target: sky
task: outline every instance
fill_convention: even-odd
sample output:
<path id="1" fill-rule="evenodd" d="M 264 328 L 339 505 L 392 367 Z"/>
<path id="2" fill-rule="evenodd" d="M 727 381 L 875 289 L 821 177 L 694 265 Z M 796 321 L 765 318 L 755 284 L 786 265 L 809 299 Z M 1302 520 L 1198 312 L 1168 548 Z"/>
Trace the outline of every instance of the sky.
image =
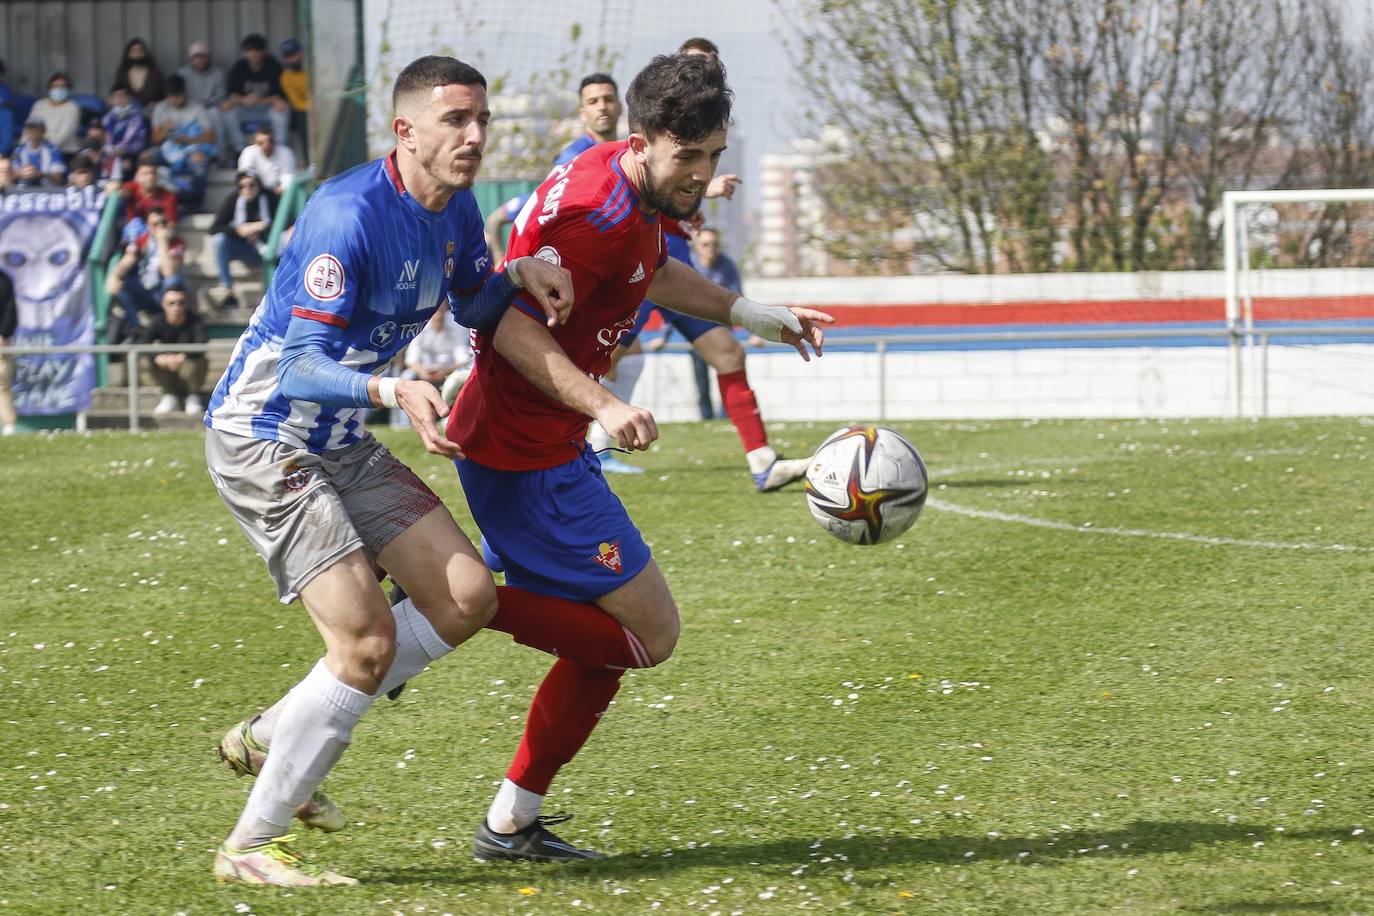
<path id="1" fill-rule="evenodd" d="M 573 23 L 582 25 L 585 46 L 605 45 L 620 56 L 614 74 L 623 89 L 652 55 L 673 51 L 685 39 L 700 34 L 719 45 L 735 95 L 735 125 L 729 141 L 735 149 L 725 162 L 744 173 L 744 208 L 755 211 L 759 201 L 758 158 L 762 153 L 783 150 L 789 139 L 807 131 L 801 120 L 804 104 L 783 40 L 786 16 L 797 11 L 799 0 L 528 0 L 507 4 L 475 3 L 470 0 L 365 0 L 365 21 L 369 22 L 367 57 L 371 84 L 389 83 L 383 62 L 399 61 L 401 66 L 419 54 L 447 52 L 473 63 L 489 75 L 505 72 L 517 87 L 526 83 L 525 74 L 550 70 L 571 45 L 570 30 Z"/>

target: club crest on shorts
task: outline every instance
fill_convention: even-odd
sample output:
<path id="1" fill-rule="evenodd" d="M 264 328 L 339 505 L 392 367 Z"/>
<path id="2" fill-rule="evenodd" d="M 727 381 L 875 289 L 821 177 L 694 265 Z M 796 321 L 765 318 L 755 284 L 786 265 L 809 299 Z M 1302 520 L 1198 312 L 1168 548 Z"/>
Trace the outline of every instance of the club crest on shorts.
<path id="1" fill-rule="evenodd" d="M 285 488 L 289 491 L 298 491 L 306 487 L 310 480 L 309 470 L 292 463 L 283 468 Z"/>
<path id="2" fill-rule="evenodd" d="M 609 543 L 603 542 L 599 545 L 598 552 L 592 559 L 610 571 L 618 575 L 622 572 L 622 563 L 620 542 L 618 539 Z"/>

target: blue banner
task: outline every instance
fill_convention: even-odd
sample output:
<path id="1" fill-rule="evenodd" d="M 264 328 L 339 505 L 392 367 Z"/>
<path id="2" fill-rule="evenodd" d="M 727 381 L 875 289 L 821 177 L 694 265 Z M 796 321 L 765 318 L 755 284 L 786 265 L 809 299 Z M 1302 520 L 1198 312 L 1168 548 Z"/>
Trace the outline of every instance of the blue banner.
<path id="1" fill-rule="evenodd" d="M 99 221 L 105 194 L 93 188 L 28 192 L 0 197 L 0 263 L 12 279 L 18 308 L 18 326 L 12 342 L 14 346 L 90 345 L 94 343 L 94 319 L 85 254 Z M 20 415 L 49 415 L 88 411 L 95 382 L 95 361 L 92 355 L 17 356 L 12 390 Z"/>

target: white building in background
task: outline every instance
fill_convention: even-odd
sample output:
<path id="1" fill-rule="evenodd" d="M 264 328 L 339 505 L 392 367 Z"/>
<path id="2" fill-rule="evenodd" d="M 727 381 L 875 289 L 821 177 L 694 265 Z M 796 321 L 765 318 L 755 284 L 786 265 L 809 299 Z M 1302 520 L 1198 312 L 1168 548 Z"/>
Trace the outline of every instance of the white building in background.
<path id="1" fill-rule="evenodd" d="M 798 140 L 791 142 L 789 152 L 763 155 L 760 160 L 762 197 L 756 254 L 753 264 L 759 277 L 821 276 L 828 273 L 829 257 L 822 243 L 826 230 L 827 210 L 817 188 L 816 171 L 820 164 L 837 159 L 845 143 L 842 134 L 828 132 L 821 140 Z"/>

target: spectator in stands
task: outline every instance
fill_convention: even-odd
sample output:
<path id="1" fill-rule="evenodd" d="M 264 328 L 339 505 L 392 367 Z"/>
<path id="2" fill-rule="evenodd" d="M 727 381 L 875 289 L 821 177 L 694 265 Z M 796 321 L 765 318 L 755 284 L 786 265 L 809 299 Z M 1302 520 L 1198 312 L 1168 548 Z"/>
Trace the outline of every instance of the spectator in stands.
<path id="1" fill-rule="evenodd" d="M 277 59 L 268 53 L 266 40 L 261 34 L 253 33 L 244 37 L 240 46 L 244 55 L 230 67 L 227 79 L 228 98 L 220 105 L 225 115 L 225 127 L 231 146 L 236 152 L 244 147 L 244 131 L 250 125 L 268 124 L 278 145 L 286 145 L 289 122 L 289 107 L 282 93 L 280 81 L 282 69 Z"/>
<path id="2" fill-rule="evenodd" d="M 153 314 L 159 312 L 162 293 L 169 285 L 181 285 L 181 271 L 185 248 L 184 243 L 174 235 L 166 215 L 160 208 L 152 208 L 145 219 L 132 220 L 125 228 L 126 245 L 123 256 L 106 279 L 106 292 L 117 301 L 112 307 L 109 324 L 109 342 L 115 344 L 139 340 L 140 328 L 151 325 Z"/>
<path id="3" fill-rule="evenodd" d="M 289 132 L 299 137 L 300 149 L 307 153 L 307 116 L 309 105 L 309 76 L 305 66 L 305 54 L 301 42 L 294 38 L 287 38 L 278 45 L 284 70 L 280 80 L 283 93 L 290 108 Z"/>
<path id="4" fill-rule="evenodd" d="M 294 153 L 289 146 L 277 143 L 272 131 L 265 126 L 261 126 L 254 132 L 252 144 L 244 148 L 237 161 L 238 172 L 249 171 L 258 177 L 264 188 L 279 196 L 285 192 L 294 176 L 296 161 Z"/>
<path id="5" fill-rule="evenodd" d="M 0 156 L 0 197 L 13 192 L 16 190 L 16 178 L 13 163 L 11 158 L 7 156 Z"/>
<path id="6" fill-rule="evenodd" d="M 216 155 L 215 135 L 207 110 L 199 104 L 189 101 L 185 81 L 179 74 L 173 74 L 166 79 L 167 96 L 154 107 L 152 115 L 152 142 L 157 145 L 161 160 L 169 167 L 178 198 L 194 208 L 203 197 L 209 169 Z"/>
<path id="7" fill-rule="evenodd" d="M 156 151 L 149 150 L 140 156 L 133 180 L 124 183 L 120 190 L 124 197 L 125 219 L 132 221 L 135 217 L 147 221 L 152 211 L 156 209 L 166 216 L 171 226 L 176 227 L 178 220 L 178 204 L 176 196 L 172 191 L 158 184 L 158 161 Z"/>
<path id="8" fill-rule="evenodd" d="M 425 380 L 440 389 L 447 403 L 452 404 L 470 372 L 473 356 L 468 329 L 456 323 L 446 309 L 439 309 L 403 353 L 405 368 L 402 378 Z"/>
<path id="9" fill-rule="evenodd" d="M 81 141 L 81 109 L 71 98 L 71 81 L 66 73 L 60 71 L 53 74 L 48 81 L 46 97 L 36 101 L 29 112 L 28 118 L 37 118 L 46 124 L 48 141 L 58 148 L 64 155 L 73 153 L 79 148 Z"/>
<path id="10" fill-rule="evenodd" d="M 74 189 L 82 189 L 94 185 L 96 180 L 98 168 L 97 161 L 84 151 L 78 153 L 71 158 L 68 176 L 68 186 Z"/>
<path id="11" fill-rule="evenodd" d="M 16 186 L 22 188 L 35 188 L 44 186 L 61 187 L 65 182 L 66 165 L 60 149 L 46 139 L 46 127 L 42 119 L 30 116 L 24 124 L 24 139 L 15 150 L 13 158 L 16 169 Z"/>
<path id="12" fill-rule="evenodd" d="M 225 74 L 222 68 L 212 65 L 209 45 L 203 41 L 195 41 L 188 48 L 188 62 L 177 70 L 177 75 L 185 81 L 188 101 L 204 107 L 218 143 L 222 147 L 228 141 L 223 126 L 223 117 L 220 107 L 227 97 Z M 239 150 L 235 149 L 231 155 L 236 156 Z"/>
<path id="13" fill-rule="evenodd" d="M 18 133 L 13 102 L 13 93 L 6 80 L 6 70 L 3 60 L 0 60 L 0 156 L 8 156 L 14 147 Z"/>
<path id="14" fill-rule="evenodd" d="M 236 308 L 239 304 L 231 271 L 231 262 L 236 260 L 251 268 L 261 266 L 276 206 L 275 196 L 264 189 L 256 175 L 248 171 L 240 171 L 237 176 L 235 191 L 226 196 L 219 206 L 211 230 L 211 242 L 216 261 L 219 281 L 223 292 L 218 306 L 225 309 Z"/>
<path id="15" fill-rule="evenodd" d="M 144 40 L 140 38 L 133 38 L 127 43 L 114 79 L 114 84 L 127 86 L 133 99 L 146 109 L 163 97 L 162 74 Z"/>
<path id="16" fill-rule="evenodd" d="M 9 436 L 16 432 L 17 418 L 11 386 L 13 375 L 13 358 L 6 355 L 0 355 L 0 435 Z M 8 346 L 17 329 L 18 311 L 11 278 L 4 270 L 0 270 L 0 347 Z"/>
<path id="17" fill-rule="evenodd" d="M 207 368 L 207 359 L 204 353 L 167 352 L 145 355 L 144 368 L 161 390 L 162 395 L 153 412 L 159 415 L 170 413 L 183 405 L 186 414 L 198 414 L 204 411 L 203 391 Z M 178 283 L 168 283 L 163 286 L 161 297 L 161 311 L 141 333 L 139 342 L 157 344 L 190 344 L 205 343 L 208 338 L 204 324 L 199 315 L 191 308 L 187 291 Z"/>
<path id="18" fill-rule="evenodd" d="M 148 122 L 142 108 L 133 97 L 127 85 L 116 83 L 111 89 L 108 97 L 109 109 L 101 119 L 100 124 L 104 134 L 104 145 L 102 149 L 102 168 L 109 177 L 121 177 L 130 173 L 133 163 L 148 145 L 149 135 Z M 113 167 L 117 159 L 120 168 Z"/>

